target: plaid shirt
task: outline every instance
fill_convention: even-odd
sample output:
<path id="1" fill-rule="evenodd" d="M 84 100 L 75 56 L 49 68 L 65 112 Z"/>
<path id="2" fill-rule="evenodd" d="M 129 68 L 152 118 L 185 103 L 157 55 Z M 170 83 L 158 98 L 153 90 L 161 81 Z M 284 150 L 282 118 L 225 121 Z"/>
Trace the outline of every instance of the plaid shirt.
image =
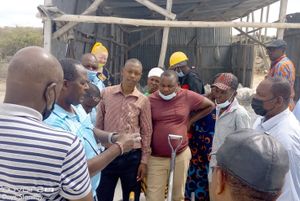
<path id="1" fill-rule="evenodd" d="M 147 97 L 142 94 L 135 88 L 133 92 L 128 95 L 124 95 L 121 88 L 121 84 L 105 88 L 102 92 L 102 99 L 99 104 L 97 108 L 98 110 L 96 123 L 96 127 L 102 130 L 113 132 L 117 132 L 121 134 L 125 134 L 140 133 L 142 139 L 141 143 L 138 143 L 133 147 L 142 149 L 142 157 L 141 162 L 147 165 L 148 158 L 150 154 L 150 144 L 152 133 L 152 125 L 150 103 Z"/>

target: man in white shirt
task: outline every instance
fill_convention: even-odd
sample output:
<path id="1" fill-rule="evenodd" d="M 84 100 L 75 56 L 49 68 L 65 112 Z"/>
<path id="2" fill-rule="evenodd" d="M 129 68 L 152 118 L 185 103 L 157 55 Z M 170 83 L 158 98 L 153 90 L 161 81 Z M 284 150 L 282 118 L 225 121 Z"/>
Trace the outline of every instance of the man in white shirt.
<path id="1" fill-rule="evenodd" d="M 222 73 L 217 75 L 212 86 L 212 93 L 215 98 L 216 108 L 216 117 L 215 132 L 213 140 L 212 149 L 211 153 L 212 155 L 210 163 L 210 167 L 216 166 L 216 160 L 214 155 L 220 147 L 224 142 L 226 137 L 230 134 L 238 130 L 245 128 L 250 128 L 250 118 L 246 110 L 240 105 L 235 97 L 237 93 L 236 91 L 238 87 L 238 78 L 231 73 Z M 211 180 L 211 170 L 210 168 L 209 180 Z"/>
<path id="2" fill-rule="evenodd" d="M 259 131 L 267 132 L 274 137 L 285 147 L 288 152 L 290 169 L 285 179 L 285 183 L 281 195 L 278 199 L 278 201 L 300 201 L 300 127 L 299 123 L 293 114 L 289 109 L 289 105 L 291 92 L 291 88 L 288 81 L 283 78 L 277 77 L 275 78 L 268 78 L 262 81 L 258 86 L 256 90 L 256 93 L 252 101 L 252 108 L 254 109 L 255 113 L 261 116 L 255 121 L 253 128 Z"/>

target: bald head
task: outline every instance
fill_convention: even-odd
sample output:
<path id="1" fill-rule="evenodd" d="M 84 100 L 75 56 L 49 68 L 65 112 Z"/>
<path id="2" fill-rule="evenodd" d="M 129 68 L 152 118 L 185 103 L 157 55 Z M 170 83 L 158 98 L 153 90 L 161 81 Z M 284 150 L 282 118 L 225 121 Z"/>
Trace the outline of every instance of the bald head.
<path id="1" fill-rule="evenodd" d="M 41 112 L 45 106 L 46 97 L 45 91 L 49 85 L 54 84 L 51 89 L 55 89 L 56 94 L 52 94 L 51 100 L 56 98 L 54 98 L 61 89 L 55 86 L 59 83 L 62 83 L 63 77 L 63 72 L 61 66 L 56 58 L 41 47 L 31 46 L 32 47 L 27 47 L 20 50 L 14 55 L 10 63 L 8 68 L 8 72 L 6 84 L 6 93 L 4 103 L 10 103 L 17 104 L 27 106 L 35 109 Z"/>
<path id="2" fill-rule="evenodd" d="M 95 55 L 91 53 L 87 53 L 83 55 L 81 59 L 81 62 L 84 67 L 89 70 L 96 71 L 97 71 L 98 67 L 98 63 L 97 59 Z"/>
<path id="3" fill-rule="evenodd" d="M 270 77 L 266 79 L 265 82 L 270 82 L 271 86 L 271 91 L 275 98 L 276 97 L 282 97 L 284 101 L 285 104 L 288 105 L 290 101 L 291 91 L 291 87 L 289 82 L 287 79 L 280 77 Z"/>

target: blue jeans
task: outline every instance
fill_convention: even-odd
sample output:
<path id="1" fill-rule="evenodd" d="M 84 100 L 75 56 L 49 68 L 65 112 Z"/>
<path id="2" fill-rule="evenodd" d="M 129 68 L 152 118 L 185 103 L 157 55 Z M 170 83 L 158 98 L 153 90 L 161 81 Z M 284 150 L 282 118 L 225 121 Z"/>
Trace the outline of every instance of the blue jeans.
<path id="1" fill-rule="evenodd" d="M 121 182 L 122 189 L 123 201 L 128 201 L 130 192 L 134 191 L 135 195 L 135 201 L 139 201 L 140 194 L 141 190 L 141 184 L 136 180 L 138 168 L 140 164 L 141 158 L 141 151 L 139 148 L 138 150 L 134 150 L 130 152 L 118 157 L 114 160 L 102 171 L 101 176 L 100 184 L 97 190 L 97 196 L 99 201 L 113 201 L 114 194 L 118 179 L 120 178 Z"/>

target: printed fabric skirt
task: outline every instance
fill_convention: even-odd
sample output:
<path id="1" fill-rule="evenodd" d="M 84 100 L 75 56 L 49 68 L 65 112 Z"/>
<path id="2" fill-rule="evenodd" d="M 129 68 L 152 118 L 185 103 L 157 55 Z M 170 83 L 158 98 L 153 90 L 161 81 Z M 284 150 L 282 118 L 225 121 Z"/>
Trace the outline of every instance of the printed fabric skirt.
<path id="1" fill-rule="evenodd" d="M 190 163 L 186 185 L 185 192 L 185 200 L 188 201 L 192 200 L 199 201 L 209 201 L 208 182 L 208 176 L 207 178 L 209 167 L 209 155 L 211 151 L 213 137 L 214 133 L 215 123 L 215 113 L 214 111 L 202 119 L 198 120 L 193 126 L 191 135 L 189 133 L 189 146 L 191 150 L 192 156 Z M 194 198 L 193 200 L 192 195 Z"/>

